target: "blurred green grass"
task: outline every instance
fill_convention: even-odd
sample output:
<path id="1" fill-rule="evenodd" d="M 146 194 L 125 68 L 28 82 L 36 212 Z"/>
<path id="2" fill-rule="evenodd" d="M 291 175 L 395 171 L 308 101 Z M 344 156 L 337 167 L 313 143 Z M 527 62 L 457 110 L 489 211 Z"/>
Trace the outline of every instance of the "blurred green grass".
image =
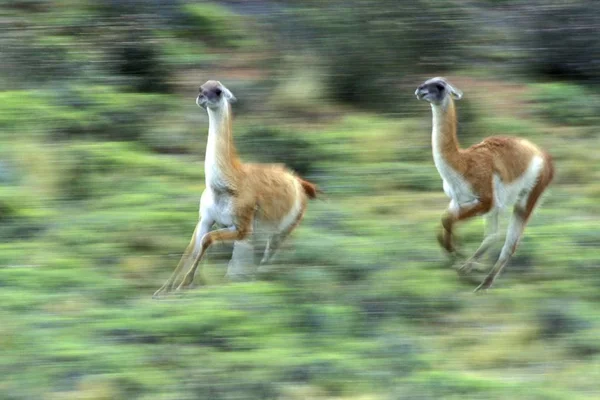
<path id="1" fill-rule="evenodd" d="M 556 161 L 557 179 L 530 223 L 517 254 L 492 291 L 479 297 L 470 293 L 484 272 L 475 272 L 472 279 L 460 279 L 436 243 L 435 234 L 447 202 L 430 155 L 430 108 L 416 102 L 401 118 L 326 102 L 318 75 L 291 65 L 290 79 L 266 83 L 260 74 L 248 72 L 257 65 L 256 54 L 266 50 L 261 41 L 239 39 L 249 30 L 244 17 L 235 22 L 233 31 L 223 25 L 234 13 L 222 7 L 187 3 L 182 13 L 211 23 L 181 36 L 186 17 L 150 26 L 144 44 L 159 47 L 157 60 L 173 67 L 172 91 L 151 93 L 133 92 L 130 85 L 80 73 L 65 85 L 57 81 L 39 88 L 12 82 L 0 95 L 0 389 L 3 398 L 84 399 L 465 399 L 516 398 L 539 399 L 597 399 L 600 319 L 595 307 L 600 300 L 599 165 L 596 153 L 597 96 L 575 84 L 514 84 L 481 71 L 474 80 L 459 70 L 449 78 L 465 91 L 465 102 L 459 103 L 461 143 L 474 143 L 490 134 L 522 135 L 549 149 Z M 304 222 L 257 281 L 231 284 L 223 277 L 231 249 L 227 244 L 213 247 L 203 267 L 210 286 L 155 302 L 150 297 L 176 265 L 198 218 L 198 200 L 204 186 L 202 161 L 208 120 L 192 102 L 198 83 L 214 72 L 241 98 L 236 108 L 235 139 L 245 160 L 285 162 L 324 188 L 328 199 L 311 203 Z M 89 36 L 76 29 L 87 17 L 104 15 L 91 5 L 44 10 L 45 2 L 27 1 L 7 14 L 34 27 L 46 24 L 58 34 L 44 39 L 47 46 L 65 47 L 67 63 L 101 58 L 102 54 L 83 51 Z M 474 251 L 483 234 L 481 219 L 460 226 L 458 231 L 466 253 Z M 194 87 L 182 87 L 177 79 L 194 81 Z M 229 54 L 231 45 L 249 59 Z M 499 242 L 487 262 L 491 263 L 501 246 Z M 271 92 L 270 102 L 255 100 Z M 214 48 L 224 40 L 228 49 Z M 189 72 L 196 63 L 203 68 Z"/>

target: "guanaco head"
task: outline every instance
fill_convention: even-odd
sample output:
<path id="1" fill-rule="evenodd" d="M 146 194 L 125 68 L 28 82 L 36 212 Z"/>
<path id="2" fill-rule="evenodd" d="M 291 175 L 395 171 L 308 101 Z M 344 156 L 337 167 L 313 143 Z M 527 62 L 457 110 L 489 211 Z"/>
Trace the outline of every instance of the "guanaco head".
<path id="1" fill-rule="evenodd" d="M 454 87 L 440 76 L 426 81 L 417 88 L 415 92 L 417 99 L 427 101 L 435 105 L 441 104 L 446 98 L 448 96 L 456 100 L 460 100 L 462 97 L 462 91 Z"/>
<path id="2" fill-rule="evenodd" d="M 222 107 L 227 103 L 234 103 L 236 99 L 231 92 L 219 81 L 209 80 L 199 88 L 199 93 L 196 100 L 197 105 L 205 109 L 209 108 L 214 110 Z"/>

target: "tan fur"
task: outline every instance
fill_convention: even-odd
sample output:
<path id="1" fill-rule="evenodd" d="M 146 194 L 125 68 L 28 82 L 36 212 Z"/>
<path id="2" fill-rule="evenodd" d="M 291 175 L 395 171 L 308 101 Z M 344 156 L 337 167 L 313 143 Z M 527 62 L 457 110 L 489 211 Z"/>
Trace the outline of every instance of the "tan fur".
<path id="1" fill-rule="evenodd" d="M 185 269 L 190 268 L 177 289 L 188 287 L 193 282 L 196 270 L 206 251 L 213 243 L 224 241 L 242 241 L 251 236 L 255 226 L 267 226 L 272 232 L 262 263 L 267 262 L 285 238 L 298 225 L 304 214 L 308 198 L 316 198 L 316 186 L 300 178 L 282 164 L 244 164 L 238 157 L 232 135 L 231 101 L 235 99 L 229 90 L 218 81 L 209 81 L 202 86 L 196 103 L 208 109 L 210 119 L 209 136 L 205 166 L 206 188 L 201 201 L 201 219 L 179 264 L 171 276 L 155 295 L 172 290 L 178 275 Z M 215 221 L 228 227 L 213 231 L 207 231 Z"/>
<path id="2" fill-rule="evenodd" d="M 513 218 L 503 251 L 498 261 L 488 276 L 476 290 L 489 288 L 498 274 L 506 264 L 516 249 L 523 230 L 539 198 L 554 177 L 554 167 L 551 157 L 532 143 L 523 138 L 511 137 L 489 137 L 480 143 L 461 150 L 457 137 L 457 122 L 454 98 L 459 99 L 463 96 L 460 91 L 441 78 L 433 78 L 422 84 L 415 93 L 418 98 L 431 102 L 434 119 L 434 126 L 432 134 L 434 157 L 443 179 L 448 178 L 451 182 L 445 182 L 454 207 L 450 207 L 442 219 L 443 230 L 438 239 L 443 247 L 450 252 L 454 252 L 453 235 L 453 226 L 456 222 L 480 215 L 492 213 L 492 225 L 497 229 L 496 219 L 498 212 L 505 204 L 496 204 L 500 195 L 497 191 L 503 189 L 517 191 L 514 199 L 507 195 L 506 198 L 514 202 Z M 459 271 L 468 272 L 489 247 L 497 233 L 492 231 L 490 239 L 486 238 L 478 250 Z"/>
<path id="3" fill-rule="evenodd" d="M 523 138 L 494 136 L 487 138 L 481 142 L 465 149 L 460 149 L 457 137 L 457 120 L 454 100 L 449 96 L 445 120 L 442 128 L 444 132 L 443 155 L 447 162 L 472 185 L 481 198 L 493 198 L 492 179 L 493 174 L 497 173 L 503 182 L 510 183 L 522 175 L 530 163 L 533 157 L 543 153 L 533 144 Z"/>

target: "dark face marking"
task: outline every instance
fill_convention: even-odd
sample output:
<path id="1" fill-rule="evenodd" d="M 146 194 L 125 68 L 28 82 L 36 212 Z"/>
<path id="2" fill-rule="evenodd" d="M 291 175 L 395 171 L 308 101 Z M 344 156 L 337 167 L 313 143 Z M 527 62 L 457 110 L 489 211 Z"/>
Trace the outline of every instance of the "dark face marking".
<path id="1" fill-rule="evenodd" d="M 208 106 L 218 103 L 223 92 L 219 82 L 215 81 L 208 81 L 200 87 L 198 96 L 197 100 L 197 104 L 205 108 Z"/>
<path id="2" fill-rule="evenodd" d="M 425 100 L 434 104 L 439 104 L 444 100 L 445 96 L 449 94 L 449 90 L 447 85 L 445 81 L 438 79 L 434 79 L 436 80 L 427 81 L 420 85 L 417 89 L 415 93 L 418 99 Z"/>

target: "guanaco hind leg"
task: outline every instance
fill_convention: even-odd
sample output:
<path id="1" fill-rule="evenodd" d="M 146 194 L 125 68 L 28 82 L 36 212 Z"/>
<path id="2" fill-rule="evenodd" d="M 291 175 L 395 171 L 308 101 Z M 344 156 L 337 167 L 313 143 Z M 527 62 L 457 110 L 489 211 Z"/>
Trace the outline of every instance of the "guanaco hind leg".
<path id="1" fill-rule="evenodd" d="M 281 245 L 294 229 L 298 226 L 302 219 L 304 215 L 306 209 L 304 204 L 300 209 L 295 219 L 289 225 L 284 227 L 281 231 L 271 236 L 268 241 L 266 245 L 263 257 L 259 265 L 264 265 L 268 263 L 273 257 Z"/>
<path id="2" fill-rule="evenodd" d="M 231 258 L 228 264 L 226 275 L 227 278 L 232 281 L 247 281 L 253 275 L 255 267 L 255 256 L 254 241 L 246 239 L 241 241 L 235 241 L 234 244 Z"/>
<path id="3" fill-rule="evenodd" d="M 475 290 L 475 292 L 491 287 L 495 279 L 501 272 L 508 262 L 516 250 L 525 227 L 532 213 L 535 206 L 543 192 L 549 184 L 552 177 L 552 170 L 546 175 L 542 175 L 532 191 L 522 197 L 515 206 L 507 232 L 505 242 L 500 254 L 499 258 L 489 274 L 479 286 Z"/>
<path id="4" fill-rule="evenodd" d="M 508 262 L 516 250 L 519 241 L 521 237 L 526 224 L 528 215 L 525 215 L 519 206 L 515 206 L 507 232 L 505 242 L 500 254 L 499 258 L 490 272 L 484 280 L 475 290 L 475 292 L 484 289 L 488 289 L 492 285 L 494 280 Z"/>

